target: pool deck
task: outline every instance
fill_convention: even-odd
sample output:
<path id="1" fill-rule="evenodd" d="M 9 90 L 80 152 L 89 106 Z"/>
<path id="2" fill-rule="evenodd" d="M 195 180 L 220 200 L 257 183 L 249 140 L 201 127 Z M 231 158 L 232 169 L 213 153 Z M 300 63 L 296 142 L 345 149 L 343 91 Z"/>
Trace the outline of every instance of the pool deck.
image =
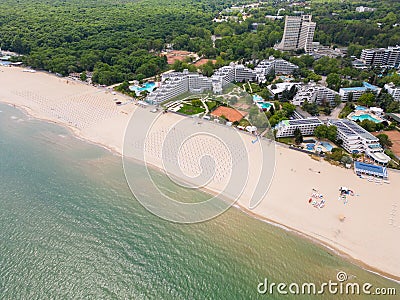
<path id="1" fill-rule="evenodd" d="M 354 117 L 358 119 L 361 116 L 366 115 L 370 116 L 368 118 L 364 118 L 376 123 L 380 123 L 384 121 L 382 118 L 372 113 L 367 110 L 357 110 L 349 114 L 347 118 L 350 120 L 355 121 L 353 118 Z"/>

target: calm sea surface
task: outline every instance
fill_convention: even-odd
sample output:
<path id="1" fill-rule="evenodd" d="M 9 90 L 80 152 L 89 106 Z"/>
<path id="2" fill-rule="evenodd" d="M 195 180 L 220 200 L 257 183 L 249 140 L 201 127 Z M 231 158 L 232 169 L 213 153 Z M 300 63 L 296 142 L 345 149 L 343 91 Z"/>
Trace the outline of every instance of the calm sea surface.
<path id="1" fill-rule="evenodd" d="M 133 197 L 124 179 L 121 158 L 101 148 L 76 139 L 64 128 L 30 118 L 15 108 L 0 103 L 0 299 L 258 299 L 293 299 L 293 296 L 261 295 L 257 294 L 257 285 L 267 277 L 269 281 L 292 283 L 314 282 L 318 284 L 336 279 L 337 271 L 345 271 L 355 283 L 369 282 L 375 286 L 400 288 L 397 284 L 363 270 L 327 250 L 291 233 L 254 219 L 234 208 L 212 221 L 193 225 L 178 225 L 163 220 L 146 211 Z M 355 296 L 334 296 L 320 296 L 299 296 L 295 299 L 355 299 Z M 195 192 L 181 197 L 205 197 L 201 192 Z"/>

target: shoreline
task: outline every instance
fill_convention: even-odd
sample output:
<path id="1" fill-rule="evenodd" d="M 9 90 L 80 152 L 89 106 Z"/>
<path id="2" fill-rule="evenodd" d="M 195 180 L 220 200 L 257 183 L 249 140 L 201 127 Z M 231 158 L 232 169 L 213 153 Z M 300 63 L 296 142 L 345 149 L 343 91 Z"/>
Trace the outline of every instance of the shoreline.
<path id="1" fill-rule="evenodd" d="M 294 228 L 278 222 L 267 218 L 261 215 L 255 213 L 236 203 L 232 206 L 237 209 L 238 209 L 248 216 L 270 225 L 281 229 L 285 231 L 295 235 L 329 251 L 356 266 L 359 267 L 368 272 L 377 275 L 394 282 L 400 284 L 400 277 L 385 272 L 377 268 L 375 268 L 360 260 L 353 257 L 349 254 L 342 250 L 326 242 L 311 235 L 302 232 Z"/>
<path id="2" fill-rule="evenodd" d="M 305 238 L 310 241 L 349 261 L 367 271 L 373 273 L 397 283 L 400 283 L 400 276 L 386 272 L 376 267 L 372 266 L 366 262 L 353 256 L 353 255 L 345 251 L 344 246 L 339 244 L 335 244 L 333 240 L 323 236 L 318 237 L 318 234 L 310 234 L 292 226 L 292 224 L 285 224 L 284 222 L 277 221 L 253 210 L 247 209 L 245 205 L 238 200 L 233 206 L 249 216 L 276 227 L 282 228 L 286 231 L 291 232 L 300 237 Z M 103 148 L 109 151 L 114 155 L 122 156 L 122 151 L 115 145 L 111 145 L 101 141 L 101 140 L 92 139 L 89 134 L 85 134 L 84 130 L 77 128 L 70 124 L 50 118 L 48 118 L 39 112 L 35 111 L 32 107 L 0 98 L 0 102 L 13 106 L 24 112 L 27 115 L 36 119 L 61 126 L 68 129 L 73 135 L 75 137 L 83 141 Z M 204 189 L 200 190 L 209 194 L 213 194 L 212 190 Z M 304 154 L 302 160 L 309 160 L 308 156 Z M 101 88 L 91 87 L 90 88 L 95 89 L 99 92 L 103 90 L 99 89 Z M 59 78 L 48 74 L 45 76 L 50 76 L 59 79 Z M 154 168 L 158 168 L 155 164 Z M 288 151 L 294 151 L 289 149 L 288 149 Z M 278 144 L 276 147 L 280 147 Z"/>
<path id="3" fill-rule="evenodd" d="M 253 212 L 242 205 L 238 204 L 238 200 L 231 206 L 234 208 L 239 210 L 243 213 L 250 217 L 278 228 L 295 235 L 329 251 L 334 254 L 361 268 L 366 271 L 382 277 L 396 283 L 400 284 L 400 277 L 385 272 L 377 268 L 375 268 L 360 260 L 353 257 L 349 254 L 335 246 L 313 236 L 305 233 L 295 228 L 291 227 L 279 222 L 265 217 L 259 214 Z M 41 121 L 60 126 L 68 130 L 72 135 L 74 137 L 82 141 L 102 148 L 108 151 L 112 154 L 122 158 L 122 153 L 118 152 L 118 150 L 111 148 L 107 145 L 96 142 L 79 135 L 79 130 L 73 127 L 63 123 L 33 115 L 28 107 L 14 105 L 9 102 L 0 101 L 1 103 L 12 106 L 28 116 Z M 212 195 L 217 192 L 208 189 L 200 188 L 200 191 Z M 156 171 L 159 171 L 157 166 L 147 164 Z M 143 163 L 136 160 L 134 161 L 138 163 Z M 221 213 L 221 214 L 225 213 L 227 210 Z"/>

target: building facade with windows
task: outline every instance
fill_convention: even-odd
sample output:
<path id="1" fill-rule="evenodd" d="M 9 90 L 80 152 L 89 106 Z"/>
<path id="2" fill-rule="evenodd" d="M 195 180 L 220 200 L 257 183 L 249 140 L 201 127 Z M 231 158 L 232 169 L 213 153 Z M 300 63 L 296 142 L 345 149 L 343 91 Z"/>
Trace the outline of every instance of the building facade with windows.
<path id="1" fill-rule="evenodd" d="M 397 101 L 400 101 L 400 86 L 396 86 L 392 83 L 388 83 L 390 84 L 385 84 L 384 87 L 391 96 L 392 94 L 393 99 Z"/>
<path id="2" fill-rule="evenodd" d="M 290 137 L 294 136 L 294 131 L 298 128 L 299 128 L 303 136 L 308 136 L 313 135 L 314 131 L 317 126 L 323 125 L 322 121 L 315 117 L 314 117 L 309 118 L 292 120 L 284 120 L 278 123 L 275 127 L 276 132 L 276 136 L 277 138 L 286 137 Z"/>
<path id="3" fill-rule="evenodd" d="M 281 59 L 276 59 L 272 56 L 270 56 L 268 60 L 261 60 L 255 68 L 256 76 L 258 82 L 265 82 L 266 80 L 266 76 L 270 74 L 271 72 L 275 72 L 275 74 L 286 75 L 291 74 L 295 71 L 294 70 L 298 69 L 298 66 L 285 60 Z"/>
<path id="4" fill-rule="evenodd" d="M 314 82 L 310 84 L 301 86 L 291 102 L 295 105 L 301 106 L 306 101 L 310 103 L 315 102 L 319 105 L 321 105 L 328 102 L 330 106 L 335 106 L 335 100 L 339 95 L 339 93 L 324 86 L 315 84 Z"/>
<path id="5" fill-rule="evenodd" d="M 340 119 L 336 120 L 328 120 L 328 127 L 333 125 L 337 127 L 337 139 L 342 141 L 342 146 L 347 152 L 352 153 L 364 153 L 376 163 L 383 165 L 385 165 L 390 161 L 390 157 L 385 154 L 379 142 L 379 139 L 370 133 L 353 121 L 346 119 Z"/>
<path id="6" fill-rule="evenodd" d="M 399 68 L 400 64 L 400 46 L 390 46 L 387 48 L 383 48 L 363 49 L 360 58 L 367 66 L 389 67 L 392 68 Z"/>
<path id="7" fill-rule="evenodd" d="M 286 16 L 285 20 L 285 24 L 283 37 L 281 42 L 277 46 L 276 48 L 284 51 L 289 50 L 293 50 L 304 49 L 306 53 L 311 53 L 313 49 L 312 45 L 316 24 L 316 23 L 311 21 L 312 17 L 311 15 L 303 15 L 301 16 Z"/>
<path id="8" fill-rule="evenodd" d="M 363 82 L 363 86 L 361 87 L 356 87 L 340 88 L 339 90 L 339 94 L 343 102 L 344 101 L 349 101 L 349 98 L 352 97 L 351 101 L 357 101 L 361 95 L 367 92 L 371 92 L 374 93 L 379 94 L 381 90 L 382 89 L 378 87 L 370 84 L 366 82 Z"/>
<path id="9" fill-rule="evenodd" d="M 152 104 L 159 104 L 169 100 L 182 94 L 186 92 L 198 93 L 202 93 L 208 90 L 212 90 L 213 86 L 211 79 L 207 77 L 197 73 L 191 73 L 186 69 L 182 72 L 172 72 L 166 73 L 162 75 L 162 80 L 161 84 L 159 88 L 153 91 L 146 97 L 146 101 Z"/>
<path id="10" fill-rule="evenodd" d="M 221 93 L 223 88 L 228 84 L 234 82 L 239 82 L 254 81 L 256 78 L 256 73 L 253 69 L 248 68 L 241 64 L 230 63 L 228 66 L 224 66 L 216 70 L 211 77 L 212 86 L 214 93 Z"/>

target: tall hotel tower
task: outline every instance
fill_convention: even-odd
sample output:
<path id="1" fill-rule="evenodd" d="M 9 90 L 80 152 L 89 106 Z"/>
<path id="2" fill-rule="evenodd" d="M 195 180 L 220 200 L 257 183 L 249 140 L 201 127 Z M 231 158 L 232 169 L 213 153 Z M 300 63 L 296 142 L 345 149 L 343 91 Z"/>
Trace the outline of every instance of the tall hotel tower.
<path id="1" fill-rule="evenodd" d="M 312 50 L 312 45 L 313 39 L 316 23 L 311 21 L 312 17 L 311 15 L 303 15 L 301 16 L 286 16 L 284 32 L 283 39 L 277 47 L 277 49 L 285 51 L 288 50 L 293 50 L 304 49 L 306 53 L 310 53 Z"/>

